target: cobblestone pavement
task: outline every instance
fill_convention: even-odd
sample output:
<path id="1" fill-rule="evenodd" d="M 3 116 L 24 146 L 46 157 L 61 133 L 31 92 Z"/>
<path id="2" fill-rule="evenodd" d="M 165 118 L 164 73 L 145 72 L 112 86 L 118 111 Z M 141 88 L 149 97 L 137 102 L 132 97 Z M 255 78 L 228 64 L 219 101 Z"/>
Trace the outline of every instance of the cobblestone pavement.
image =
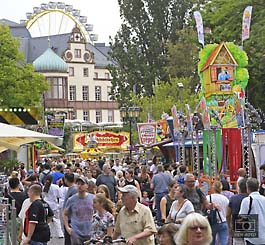
<path id="1" fill-rule="evenodd" d="M 60 238 L 52 238 L 48 243 L 48 245 L 64 245 L 64 239 L 62 238 L 58 239 Z"/>

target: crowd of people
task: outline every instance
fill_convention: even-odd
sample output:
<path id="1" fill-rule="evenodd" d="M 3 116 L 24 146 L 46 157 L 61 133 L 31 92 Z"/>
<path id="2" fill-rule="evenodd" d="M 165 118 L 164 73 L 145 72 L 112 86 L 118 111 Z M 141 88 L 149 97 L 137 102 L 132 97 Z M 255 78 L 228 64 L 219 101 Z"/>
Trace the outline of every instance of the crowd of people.
<path id="1" fill-rule="evenodd" d="M 24 166 L 14 169 L 6 185 L 5 194 L 11 204 L 14 199 L 17 212 L 18 222 L 20 223 L 18 238 L 22 245 L 46 245 L 51 238 L 64 239 L 65 245 L 80 245 L 87 241 L 101 239 L 108 237 L 114 239 L 124 237 L 127 244 L 140 245 L 171 245 L 240 244 L 265 244 L 265 211 L 264 182 L 260 184 L 256 178 L 247 178 L 245 169 L 239 168 L 238 173 L 237 190 L 232 192 L 230 188 L 230 183 L 223 177 L 214 181 L 210 190 L 206 192 L 202 190 L 200 180 L 185 166 L 174 163 L 169 165 L 159 163 L 154 156 L 153 160 L 140 163 L 125 161 L 120 159 L 110 160 L 103 159 L 85 160 L 79 158 L 69 161 L 65 159 L 43 159 L 35 171 L 26 171 Z M 238 227 L 238 221 L 241 214 L 259 216 L 254 220 L 257 224 L 256 237 L 248 237 L 243 227 Z M 206 216 L 215 210 L 216 218 L 215 223 L 210 223 Z M 237 229 L 246 237 L 235 236 Z M 265 173 L 265 165 L 261 165 L 261 170 Z"/>

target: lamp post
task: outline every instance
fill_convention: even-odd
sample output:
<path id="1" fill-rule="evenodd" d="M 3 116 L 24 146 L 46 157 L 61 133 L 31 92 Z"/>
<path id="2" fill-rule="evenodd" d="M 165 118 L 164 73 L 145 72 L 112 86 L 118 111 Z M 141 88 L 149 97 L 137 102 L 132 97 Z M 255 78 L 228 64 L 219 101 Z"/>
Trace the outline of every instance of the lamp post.
<path id="1" fill-rule="evenodd" d="M 133 121 L 137 121 L 138 116 L 139 118 L 140 109 L 141 108 L 137 107 L 133 106 L 135 107 L 121 107 L 120 110 L 120 114 L 123 121 L 124 122 L 128 121 L 129 123 L 129 133 L 130 149 L 129 147 L 130 155 L 130 159 L 132 159 L 132 123 Z"/>

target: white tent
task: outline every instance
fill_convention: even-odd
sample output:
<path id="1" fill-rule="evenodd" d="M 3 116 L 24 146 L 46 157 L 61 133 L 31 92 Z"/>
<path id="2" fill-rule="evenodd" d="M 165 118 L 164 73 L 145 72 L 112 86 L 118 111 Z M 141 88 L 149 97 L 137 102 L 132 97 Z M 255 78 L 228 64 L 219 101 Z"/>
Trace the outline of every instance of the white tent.
<path id="1" fill-rule="evenodd" d="M 0 123 L 0 152 L 2 152 L 8 149 L 12 150 L 17 151 L 21 145 L 30 143 L 41 140 L 47 141 L 51 143 L 58 144 L 62 141 L 59 137 L 46 134 L 44 134 L 18 127 L 2 123 Z"/>

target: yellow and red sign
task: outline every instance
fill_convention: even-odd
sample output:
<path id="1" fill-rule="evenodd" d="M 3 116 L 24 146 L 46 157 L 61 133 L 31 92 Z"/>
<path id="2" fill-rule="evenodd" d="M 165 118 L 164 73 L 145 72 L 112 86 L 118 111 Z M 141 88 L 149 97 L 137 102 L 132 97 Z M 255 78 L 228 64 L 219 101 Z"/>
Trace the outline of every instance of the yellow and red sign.
<path id="1" fill-rule="evenodd" d="M 129 134 L 128 132 L 124 132 L 116 133 L 108 131 L 94 131 L 96 132 L 86 133 L 78 133 L 74 134 L 73 141 L 73 151 L 76 152 L 80 152 L 87 148 L 91 145 L 96 146 L 99 148 L 118 148 L 125 151 L 130 144 L 129 139 Z"/>

